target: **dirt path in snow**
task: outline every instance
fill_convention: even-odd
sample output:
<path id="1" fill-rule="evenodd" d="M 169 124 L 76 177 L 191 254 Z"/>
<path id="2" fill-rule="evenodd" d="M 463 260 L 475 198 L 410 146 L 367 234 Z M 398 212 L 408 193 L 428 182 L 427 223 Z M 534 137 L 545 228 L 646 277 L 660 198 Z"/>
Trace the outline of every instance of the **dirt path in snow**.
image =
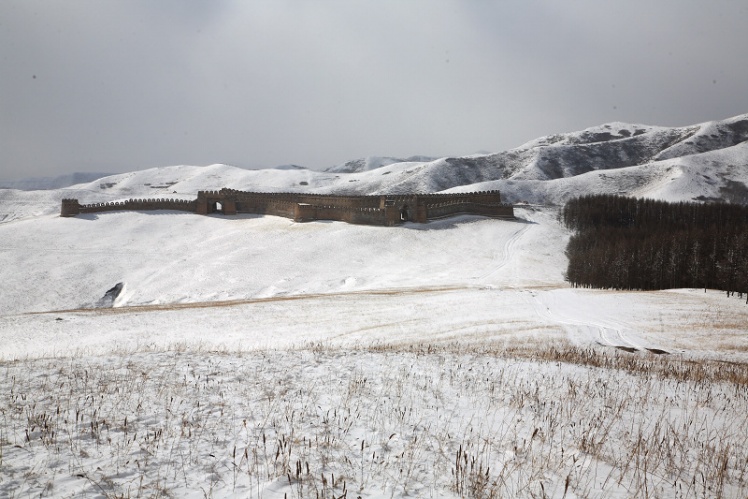
<path id="1" fill-rule="evenodd" d="M 373 296 L 410 295 L 426 293 L 439 293 L 476 288 L 464 286 L 434 286 L 435 287 L 399 288 L 372 290 L 363 290 L 309 294 L 283 295 L 261 298 L 253 298 L 217 301 L 133 305 L 109 308 L 79 308 L 32 312 L 20 315 L 33 315 L 73 313 L 120 314 L 155 311 L 239 306 L 248 304 L 308 300 L 350 296 Z"/>

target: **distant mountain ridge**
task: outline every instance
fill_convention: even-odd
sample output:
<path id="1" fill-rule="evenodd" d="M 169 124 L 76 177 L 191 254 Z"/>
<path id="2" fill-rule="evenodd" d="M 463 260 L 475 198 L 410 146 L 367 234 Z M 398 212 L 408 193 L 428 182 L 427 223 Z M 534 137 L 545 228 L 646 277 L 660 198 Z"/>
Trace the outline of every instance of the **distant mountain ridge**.
<path id="1" fill-rule="evenodd" d="M 77 184 L 86 183 L 113 174 L 110 172 L 106 173 L 102 172 L 76 172 L 72 173 L 51 177 L 45 177 L 27 178 L 10 181 L 0 181 L 0 189 L 33 190 L 46 190 L 62 188 Z"/>
<path id="2" fill-rule="evenodd" d="M 350 194 L 381 194 L 449 192 L 500 190 L 506 201 L 560 205 L 570 198 L 584 194 L 615 194 L 675 201 L 722 200 L 748 204 L 748 113 L 728 119 L 681 127 L 666 127 L 614 122 L 577 131 L 538 138 L 513 149 L 497 153 L 441 158 L 415 156 L 407 158 L 369 157 L 350 161 L 321 172 L 294 165 L 260 170 L 249 170 L 221 164 L 206 166 L 171 166 L 98 177 L 99 174 L 76 174 L 60 177 L 56 185 L 68 182 L 66 187 L 54 187 L 55 182 L 16 182 L 14 189 L 53 189 L 45 199 L 77 198 L 83 203 L 110 201 L 136 197 L 194 197 L 197 191 L 219 189 L 223 187 L 260 192 L 302 192 Z M 20 199 L 23 195 L 0 190 L 0 202 L 11 197 Z"/>
<path id="3" fill-rule="evenodd" d="M 724 120 L 683 127 L 664 127 L 619 123 L 610 123 L 578 131 L 539 138 L 507 151 L 486 155 L 446 158 L 419 164 L 410 163 L 404 167 L 394 164 L 361 174 L 352 185 L 343 188 L 348 192 L 375 192 L 385 190 L 400 192 L 423 190 L 428 192 L 500 189 L 511 202 L 561 203 L 576 195 L 588 193 L 609 193 L 657 198 L 675 201 L 720 199 L 744 203 L 748 200 L 748 113 Z M 390 180 L 384 181 L 371 178 L 375 175 L 391 175 Z"/>
<path id="4" fill-rule="evenodd" d="M 339 165 L 326 169 L 325 172 L 340 173 L 359 173 L 376 169 L 393 164 L 400 163 L 427 162 L 433 161 L 438 158 L 426 156 L 413 156 L 403 159 L 404 158 L 386 157 L 371 156 L 349 161 Z"/>

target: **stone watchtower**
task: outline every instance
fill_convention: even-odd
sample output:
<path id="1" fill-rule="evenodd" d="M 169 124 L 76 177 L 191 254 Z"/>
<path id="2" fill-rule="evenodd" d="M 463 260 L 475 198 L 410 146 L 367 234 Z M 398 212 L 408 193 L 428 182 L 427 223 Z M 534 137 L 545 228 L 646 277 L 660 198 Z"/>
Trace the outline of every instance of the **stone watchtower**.
<path id="1" fill-rule="evenodd" d="M 63 199 L 61 205 L 61 210 L 60 217 L 73 217 L 80 214 L 80 205 L 77 199 Z"/>

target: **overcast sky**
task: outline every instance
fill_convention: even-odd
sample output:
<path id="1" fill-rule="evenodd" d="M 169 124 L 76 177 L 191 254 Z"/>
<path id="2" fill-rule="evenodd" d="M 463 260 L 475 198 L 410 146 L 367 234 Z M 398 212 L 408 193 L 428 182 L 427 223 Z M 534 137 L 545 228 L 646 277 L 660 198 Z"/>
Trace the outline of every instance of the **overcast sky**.
<path id="1" fill-rule="evenodd" d="M 363 156 L 460 155 L 509 149 L 537 137 L 615 121 L 662 125 L 686 125 L 748 113 L 748 2 L 744 0 L 510 0 L 232 1 L 142 0 L 0 1 L 0 181 L 84 171 L 120 172 L 166 165 L 226 163 L 247 168 L 295 164 L 321 169 Z"/>

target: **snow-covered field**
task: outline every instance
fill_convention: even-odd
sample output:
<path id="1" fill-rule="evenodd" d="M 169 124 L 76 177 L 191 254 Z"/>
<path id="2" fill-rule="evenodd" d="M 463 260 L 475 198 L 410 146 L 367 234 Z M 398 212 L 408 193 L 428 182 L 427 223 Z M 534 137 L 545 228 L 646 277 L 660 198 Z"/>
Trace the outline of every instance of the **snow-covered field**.
<path id="1" fill-rule="evenodd" d="M 565 232 L 552 209 L 527 207 L 518 209 L 516 222 L 467 217 L 421 226 L 382 228 L 330 223 L 296 224 L 277 217 L 222 218 L 169 213 L 113 213 L 73 220 L 46 215 L 0 225 L 5 286 L 2 296 L 0 401 L 2 474 L 0 495 L 89 497 L 276 497 L 505 496 L 548 497 L 715 496 L 737 497 L 748 493 L 745 435 L 748 431 L 746 305 L 715 291 L 692 290 L 640 293 L 570 289 L 563 281 Z M 107 289 L 121 280 L 126 286 L 112 309 L 91 309 Z M 671 355 L 654 355 L 645 348 L 667 350 Z M 614 347 L 638 348 L 633 354 Z"/>
<path id="2" fill-rule="evenodd" d="M 202 216 L 169 212 L 118 212 L 64 219 L 56 215 L 63 196 L 105 200 L 127 197 L 185 196 L 209 177 L 217 186 L 248 188 L 238 170 L 218 164 L 204 169 L 177 167 L 125 174 L 88 184 L 47 191 L 0 191 L 0 493 L 2 497 L 598 497 L 748 497 L 748 305 L 714 290 L 626 292 L 573 289 L 564 281 L 566 230 L 557 222 L 557 207 L 527 205 L 516 208 L 516 222 L 469 217 L 392 228 L 356 226 L 336 222 L 296 223 L 283 218 Z M 290 169 L 258 173 L 278 190 L 292 190 L 303 180 L 312 187 L 333 174 Z M 601 180 L 594 172 L 552 182 L 566 193 L 594 186 L 578 177 Z M 111 308 L 98 307 L 106 291 L 121 282 L 125 287 Z M 353 180 L 383 174 L 375 169 L 349 174 Z M 675 179 L 661 191 L 683 197 Z M 410 171 L 414 166 L 385 165 L 381 169 Z"/>
<path id="3" fill-rule="evenodd" d="M 320 497 L 744 497 L 747 491 L 745 441 L 748 430 L 748 406 L 745 368 L 708 361 L 691 364 L 687 359 L 624 355 L 591 350 L 551 350 L 539 343 L 534 353 L 455 344 L 433 347 L 425 338 L 418 346 L 334 347 L 310 345 L 296 349 L 274 348 L 251 352 L 188 347 L 16 361 L 3 364 L 3 495 L 8 497 L 45 496 L 80 497 Z"/>

